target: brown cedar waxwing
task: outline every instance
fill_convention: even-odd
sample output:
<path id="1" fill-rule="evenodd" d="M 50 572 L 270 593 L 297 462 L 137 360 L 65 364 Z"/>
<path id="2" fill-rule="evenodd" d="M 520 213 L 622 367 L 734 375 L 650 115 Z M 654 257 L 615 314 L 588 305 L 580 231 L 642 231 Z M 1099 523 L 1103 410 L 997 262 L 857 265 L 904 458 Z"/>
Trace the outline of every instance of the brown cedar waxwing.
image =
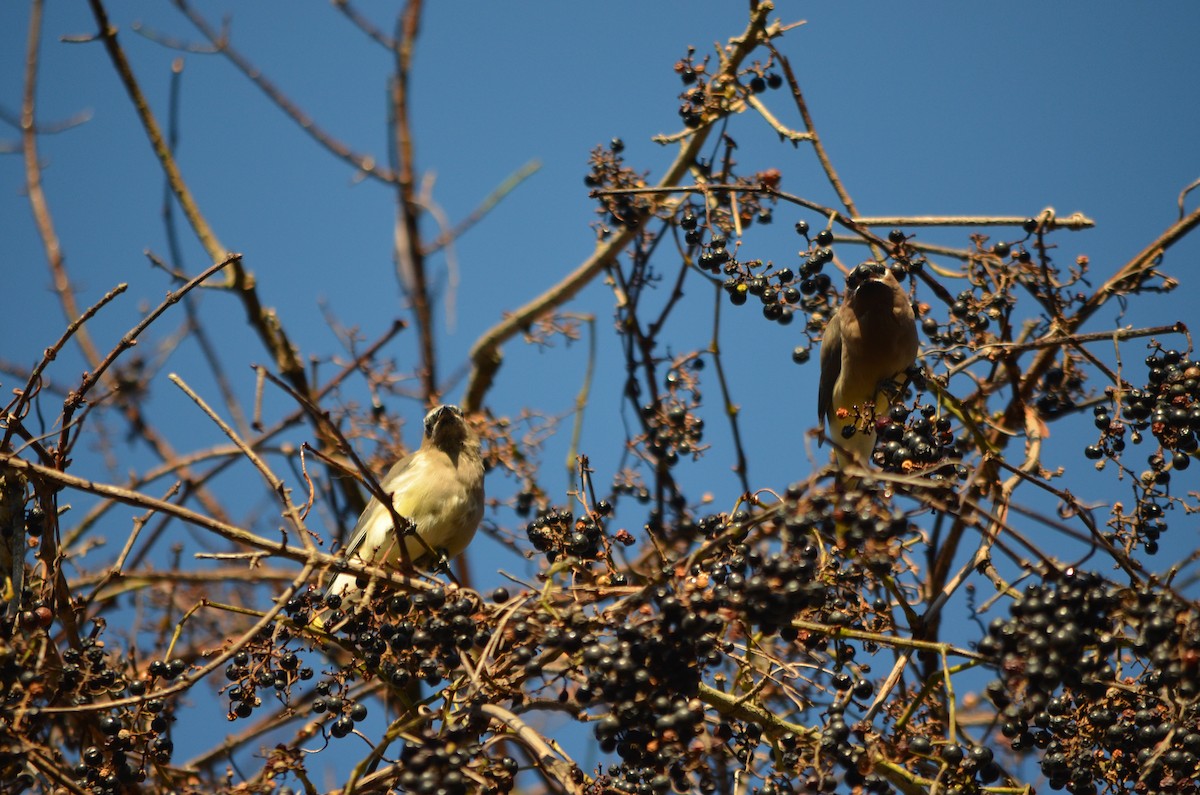
<path id="1" fill-rule="evenodd" d="M 861 467 L 869 464 L 875 440 L 875 415 L 886 413 L 887 396 L 881 387 L 901 374 L 915 362 L 918 346 L 915 317 L 909 298 L 890 269 L 882 263 L 868 262 L 857 266 L 848 276 L 843 302 L 827 325 L 822 338 L 820 353 L 819 417 L 828 427 L 840 467 L 856 460 Z"/>
<path id="2" fill-rule="evenodd" d="M 403 535 L 395 530 L 390 512 L 376 499 L 372 499 L 358 520 L 347 546 L 347 558 L 380 566 L 397 567 L 401 560 L 400 543 L 404 543 L 409 562 L 430 566 L 440 561 L 431 558 L 427 546 L 440 559 L 448 560 L 463 552 L 472 539 L 484 513 L 484 471 L 479 437 L 466 423 L 459 407 L 441 404 L 429 411 L 424 420 L 424 432 L 420 448 L 397 462 L 380 482 L 381 489 L 391 496 L 396 513 L 412 522 L 416 532 Z M 326 592 L 343 596 L 358 593 L 355 573 L 340 573 Z"/>

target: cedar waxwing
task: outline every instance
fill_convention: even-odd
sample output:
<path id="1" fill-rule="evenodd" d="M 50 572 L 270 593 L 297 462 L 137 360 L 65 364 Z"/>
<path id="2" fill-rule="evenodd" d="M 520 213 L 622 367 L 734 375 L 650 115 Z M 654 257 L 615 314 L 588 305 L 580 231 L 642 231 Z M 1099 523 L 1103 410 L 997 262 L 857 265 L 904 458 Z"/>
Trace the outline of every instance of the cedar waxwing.
<path id="1" fill-rule="evenodd" d="M 909 298 L 890 269 L 882 263 L 868 262 L 857 266 L 848 276 L 843 302 L 827 325 L 821 341 L 818 409 L 820 421 L 828 423 L 829 436 L 835 447 L 838 463 L 842 466 L 856 460 L 859 465 L 869 465 L 875 440 L 875 416 L 885 414 L 888 397 L 883 387 L 913 365 L 919 348 L 914 312 Z"/>
<path id="2" fill-rule="evenodd" d="M 382 566 L 397 567 L 402 559 L 399 544 L 404 543 L 409 562 L 430 566 L 460 555 L 472 539 L 484 513 L 484 471 L 479 437 L 466 423 L 459 407 L 440 404 L 425 416 L 423 438 L 419 448 L 396 463 L 379 484 L 391 497 L 397 514 L 413 522 L 416 531 L 403 536 L 394 529 L 390 512 L 376 499 L 372 499 L 358 520 L 347 547 L 347 556 L 352 559 Z M 357 592 L 356 574 L 342 572 L 332 582 L 327 593 L 342 596 Z M 427 547 L 438 557 L 432 560 Z"/>

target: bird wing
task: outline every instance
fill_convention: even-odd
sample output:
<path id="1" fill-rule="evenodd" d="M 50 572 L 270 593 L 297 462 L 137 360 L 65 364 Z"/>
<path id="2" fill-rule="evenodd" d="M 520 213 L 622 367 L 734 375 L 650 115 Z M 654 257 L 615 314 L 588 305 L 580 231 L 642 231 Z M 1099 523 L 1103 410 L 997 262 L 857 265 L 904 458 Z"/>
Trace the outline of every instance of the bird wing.
<path id="1" fill-rule="evenodd" d="M 384 563 L 381 557 L 399 558 L 398 538 L 393 534 L 390 515 L 384 504 L 372 498 L 357 521 L 346 547 L 346 557 L 378 565 Z M 414 453 L 403 458 L 394 465 L 380 482 L 383 492 L 393 495 L 404 489 L 419 467 L 412 465 L 416 457 Z M 343 595 L 355 589 L 356 575 L 346 572 L 337 575 L 327 589 L 325 593 Z M 397 506 L 397 513 L 407 517 L 403 507 Z M 406 542 L 411 555 L 413 542 Z"/>
<path id="2" fill-rule="evenodd" d="M 818 398 L 818 416 L 823 423 L 833 409 L 833 392 L 842 368 L 842 345 L 841 312 L 839 309 L 827 324 L 822 339 L 820 351 L 820 380 Z"/>
<path id="3" fill-rule="evenodd" d="M 365 560 L 371 560 L 376 550 L 386 542 L 386 536 L 377 539 L 368 537 L 376 528 L 391 529 L 390 514 L 386 506 L 376 499 L 372 499 L 367 507 L 359 517 L 346 548 L 348 556 L 357 556 Z M 415 453 L 404 457 L 394 465 L 380 482 L 381 489 L 395 499 L 395 495 L 404 493 L 410 481 L 416 473 L 417 469 L 414 465 Z M 397 512 L 403 516 L 407 516 L 402 507 L 398 505 Z M 369 544 L 376 549 L 363 549 Z"/>

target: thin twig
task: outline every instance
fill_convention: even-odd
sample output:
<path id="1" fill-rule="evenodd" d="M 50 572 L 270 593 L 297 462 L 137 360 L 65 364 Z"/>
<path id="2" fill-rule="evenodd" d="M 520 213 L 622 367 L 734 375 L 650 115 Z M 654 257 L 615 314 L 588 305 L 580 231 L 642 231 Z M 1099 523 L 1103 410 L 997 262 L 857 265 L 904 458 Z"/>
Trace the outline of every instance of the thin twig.
<path id="1" fill-rule="evenodd" d="M 355 8 L 346 0 L 331 0 L 332 5 L 363 33 L 390 52 L 394 51 L 396 47 L 395 41 L 375 25 Z"/>
<path id="2" fill-rule="evenodd" d="M 274 473 L 254 450 L 241 437 L 233 428 L 223 421 L 217 413 L 175 373 L 170 373 L 167 378 L 178 387 L 203 411 L 234 444 L 245 458 L 251 462 L 262 475 L 283 506 L 284 512 L 306 548 L 315 551 L 315 545 L 305 524 L 290 496 L 290 491 L 281 478 Z"/>
<path id="3" fill-rule="evenodd" d="M 429 590 L 434 587 L 418 579 L 408 577 L 392 569 L 369 565 L 321 552 L 288 545 L 285 540 L 272 541 L 236 526 L 204 515 L 183 506 L 157 499 L 145 494 L 79 477 L 51 468 L 32 463 L 13 455 L 0 452 L 0 469 L 6 468 L 23 473 L 32 480 L 38 480 L 64 488 L 71 488 L 142 509 L 149 509 L 166 514 L 213 533 L 229 541 L 296 561 L 329 567 L 339 570 L 365 574 L 400 587 L 412 590 Z"/>
<path id="4" fill-rule="evenodd" d="M 595 252 L 557 284 L 512 313 L 483 334 L 472 347 L 470 355 L 472 369 L 463 400 L 463 409 L 470 413 L 479 411 L 502 363 L 501 346 L 539 317 L 568 301 L 605 268 L 632 242 L 640 231 L 640 224 L 631 224 L 624 227 L 599 246 Z M 763 40 L 768 40 L 779 33 L 778 26 L 767 27 L 767 15 L 775 8 L 771 2 L 761 2 L 753 10 L 749 24 L 742 36 L 736 38 L 722 67 L 721 75 L 732 79 L 743 60 Z M 713 126 L 706 125 L 694 131 L 681 142 L 679 152 L 659 182 L 659 192 L 668 192 L 688 173 Z"/>
<path id="5" fill-rule="evenodd" d="M 391 116 L 397 209 L 395 228 L 395 258 L 401 284 L 413 306 L 421 357 L 420 374 L 425 402 L 429 404 L 437 402 L 439 395 L 436 368 L 434 328 L 426 262 L 420 228 L 421 205 L 418 200 L 415 155 L 409 105 L 411 64 L 422 12 L 422 0 L 409 0 L 397 20 L 395 37 L 398 43 L 394 53 L 395 72 L 391 81 Z"/>
<path id="6" fill-rule="evenodd" d="M 164 171 L 173 194 L 210 259 L 214 262 L 234 261 L 224 286 L 237 294 L 245 307 L 251 325 L 273 357 L 278 368 L 302 391 L 307 391 L 308 385 L 297 351 L 280 325 L 274 312 L 262 306 L 253 276 L 242 267 L 240 257 L 234 258 L 223 246 L 200 210 L 186 183 L 117 38 L 116 31 L 109 21 L 102 0 L 88 0 L 100 29 L 99 34 L 123 84 L 133 103 L 156 157 Z M 182 0 L 175 0 L 183 7 Z"/>
<path id="7" fill-rule="evenodd" d="M 142 332 L 168 309 L 194 288 L 219 271 L 240 260 L 240 254 L 230 254 L 223 260 L 212 265 L 178 289 L 168 293 L 165 299 L 130 330 L 95 368 L 84 376 L 79 387 L 71 392 L 64 401 L 62 424 L 63 429 L 57 455 L 61 457 L 65 456 L 68 448 L 67 441 L 67 427 L 75 411 L 84 404 L 87 394 L 112 364 L 122 353 L 135 345 Z"/>
<path id="8" fill-rule="evenodd" d="M 1012 216 L 896 216 L 864 217 L 856 216 L 852 219 L 856 225 L 871 227 L 928 227 L 932 226 L 973 227 L 996 226 L 1022 226 L 1030 221 L 1030 217 Z M 1080 231 L 1093 228 L 1096 224 L 1093 220 L 1078 212 L 1065 217 L 1054 216 L 1052 208 L 1048 208 L 1042 212 L 1049 214 L 1044 226 L 1047 230 L 1062 229 L 1073 231 Z"/>
<path id="9" fill-rule="evenodd" d="M 22 146 L 24 155 L 26 182 L 25 188 L 52 275 L 55 289 L 68 322 L 74 323 L 80 315 L 72 285 L 65 269 L 64 257 L 42 185 L 40 159 L 38 154 L 35 115 L 35 103 L 43 4 L 42 0 L 36 0 L 32 3 L 28 36 L 21 118 Z M 75 337 L 89 365 L 94 366 L 101 359 L 87 329 L 81 325 L 76 328 Z"/>
<path id="10" fill-rule="evenodd" d="M 248 79 L 252 82 L 305 132 L 332 154 L 348 163 L 361 173 L 386 183 L 395 183 L 395 173 L 379 166 L 374 157 L 354 151 L 324 130 L 253 64 L 229 43 L 228 35 L 218 33 L 186 0 L 173 0 L 175 5 L 209 41 L 220 52 Z"/>
<path id="11" fill-rule="evenodd" d="M 748 474 L 748 464 L 743 445 L 738 420 L 740 408 L 733 402 L 723 365 L 719 340 L 720 334 L 720 320 L 721 308 L 724 302 L 724 292 L 720 285 L 715 285 L 715 301 L 713 315 L 712 335 L 710 340 L 709 351 L 712 355 L 722 396 L 722 403 L 725 416 L 729 419 L 736 457 L 734 470 L 738 477 L 743 493 L 749 493 L 751 489 Z"/>
<path id="12" fill-rule="evenodd" d="M 423 249 L 424 256 L 431 255 L 463 236 L 466 232 L 483 218 L 522 183 L 540 170 L 542 165 L 540 160 L 534 159 L 529 161 L 508 177 L 486 197 L 479 205 L 453 227 L 426 244 Z"/>
<path id="13" fill-rule="evenodd" d="M 55 343 L 46 349 L 41 359 L 31 372 L 25 387 L 20 390 L 12 402 L 4 409 L 3 414 L 17 418 L 24 417 L 30 401 L 40 390 L 38 386 L 42 374 L 47 366 L 55 360 L 68 340 L 106 305 L 127 290 L 128 284 L 121 283 L 107 293 L 81 315 L 70 323 L 65 331 Z M 9 426 L 0 442 L 0 449 L 8 449 L 13 427 Z"/>

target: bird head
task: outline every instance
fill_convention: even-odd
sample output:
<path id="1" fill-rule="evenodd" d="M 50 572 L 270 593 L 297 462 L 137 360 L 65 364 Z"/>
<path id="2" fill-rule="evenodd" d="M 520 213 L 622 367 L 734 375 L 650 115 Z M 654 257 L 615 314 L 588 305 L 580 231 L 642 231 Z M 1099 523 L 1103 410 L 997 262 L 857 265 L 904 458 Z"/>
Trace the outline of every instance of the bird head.
<path id="1" fill-rule="evenodd" d="M 873 260 L 861 264 L 854 268 L 847 277 L 846 288 L 846 301 L 856 308 L 861 304 L 884 300 L 890 301 L 893 291 L 900 289 L 896 274 L 885 264 Z"/>
<path id="2" fill-rule="evenodd" d="M 428 439 L 436 439 L 465 425 L 462 413 L 458 406 L 444 404 L 436 406 L 429 411 L 424 419 L 424 436 Z"/>
<path id="3" fill-rule="evenodd" d="M 424 435 L 425 443 L 435 445 L 440 448 L 446 450 L 456 447 L 471 436 L 472 432 L 466 423 L 461 409 L 453 405 L 443 404 L 435 407 L 428 412 L 424 420 Z"/>

